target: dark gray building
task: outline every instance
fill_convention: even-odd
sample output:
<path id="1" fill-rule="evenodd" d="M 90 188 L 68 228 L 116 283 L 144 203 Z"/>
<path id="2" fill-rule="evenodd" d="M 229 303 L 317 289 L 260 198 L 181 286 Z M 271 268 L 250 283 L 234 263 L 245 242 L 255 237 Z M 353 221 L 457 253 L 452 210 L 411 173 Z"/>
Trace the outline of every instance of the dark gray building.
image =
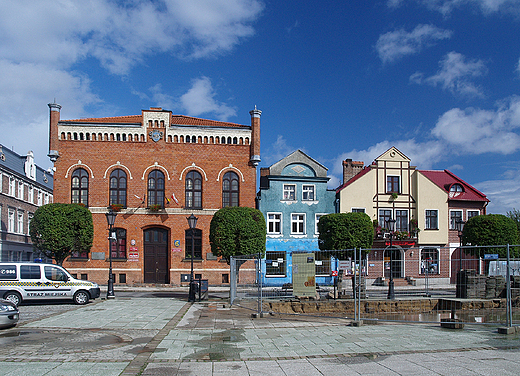
<path id="1" fill-rule="evenodd" d="M 52 171 L 47 171 L 36 165 L 34 161 L 33 152 L 29 151 L 26 156 L 21 156 L 0 144 L 0 218 L 1 222 L 0 235 L 0 261 L 31 261 L 40 256 L 34 252 L 29 233 L 29 223 L 36 210 L 39 206 L 53 202 L 53 176 Z"/>

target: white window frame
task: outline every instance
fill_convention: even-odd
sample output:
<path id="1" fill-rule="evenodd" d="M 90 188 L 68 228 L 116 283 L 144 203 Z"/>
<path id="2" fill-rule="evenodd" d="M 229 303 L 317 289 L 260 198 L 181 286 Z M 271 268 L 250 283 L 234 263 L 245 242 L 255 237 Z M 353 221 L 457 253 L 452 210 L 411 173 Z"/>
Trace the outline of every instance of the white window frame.
<path id="1" fill-rule="evenodd" d="M 12 208 L 8 208 L 8 229 L 7 227 L 8 232 L 13 233 L 15 233 L 15 210 Z"/>
<path id="2" fill-rule="evenodd" d="M 20 210 L 18 210 L 17 213 L 17 225 L 16 232 L 20 234 L 24 234 L 24 212 Z"/>
<path id="3" fill-rule="evenodd" d="M 18 182 L 17 193 L 17 198 L 21 200 L 25 199 L 24 198 L 24 183 L 21 181 Z"/>
<path id="4" fill-rule="evenodd" d="M 43 202 L 43 192 L 40 190 L 38 190 L 37 200 L 37 204 L 38 206 L 42 206 Z"/>
<path id="5" fill-rule="evenodd" d="M 476 216 L 480 215 L 480 210 L 478 209 L 467 209 L 466 212 L 466 216 L 467 220 L 468 220 L 473 217 Z M 474 212 L 478 213 L 475 215 L 471 215 L 469 214 Z"/>
<path id="6" fill-rule="evenodd" d="M 429 275 L 440 275 L 441 273 L 441 268 L 440 257 L 441 253 L 440 252 L 440 248 L 431 246 L 425 246 L 420 249 L 420 253 L 419 260 L 420 260 L 419 265 L 419 275 L 423 276 L 427 274 L 423 272 L 423 267 L 422 269 L 423 263 L 422 265 L 424 251 L 428 249 L 435 249 L 437 252 L 437 271 L 432 273 L 430 271 Z"/>
<path id="7" fill-rule="evenodd" d="M 29 203 L 34 204 L 34 188 L 33 186 L 29 186 L 28 189 L 28 199 Z"/>
<path id="8" fill-rule="evenodd" d="M 291 213 L 291 235 L 293 235 L 302 236 L 306 234 L 306 213 Z M 296 223 L 297 228 L 297 232 L 293 231 L 293 227 Z M 301 226 L 301 230 L 300 232 L 300 228 Z"/>
<path id="9" fill-rule="evenodd" d="M 3 175 L 1 171 L 0 174 L 0 193 L 3 193 Z"/>
<path id="10" fill-rule="evenodd" d="M 305 184 L 306 185 L 302 185 L 302 201 L 316 201 L 316 196 L 315 185 Z M 308 195 L 310 191 L 312 194 L 312 198 L 309 198 Z M 305 197 L 306 195 L 307 193 L 307 198 Z"/>
<path id="11" fill-rule="evenodd" d="M 409 210 L 407 209 L 396 208 L 393 212 L 393 219 L 395 219 L 396 220 L 395 225 L 395 231 L 408 232 L 409 230 L 409 225 L 410 219 L 409 214 Z M 397 211 L 405 212 L 406 214 L 406 218 L 405 227 L 403 228 L 399 226 L 399 220 L 397 216 Z"/>
<path id="12" fill-rule="evenodd" d="M 457 230 L 457 225 L 456 223 L 452 223 L 452 213 L 455 212 L 460 212 L 461 215 L 460 216 L 461 220 L 464 220 L 463 214 L 463 210 L 461 209 L 452 209 L 454 210 L 449 210 L 449 229 L 452 230 Z"/>
<path id="13" fill-rule="evenodd" d="M 320 217 L 326 215 L 326 213 L 315 213 L 315 237 L 319 236 L 318 225 L 318 224 Z"/>
<path id="14" fill-rule="evenodd" d="M 437 209 L 425 209 L 424 215 L 425 221 L 425 230 L 438 230 L 439 228 L 439 210 Z M 434 227 L 430 227 L 426 226 L 428 225 L 427 212 L 430 211 L 436 212 L 436 217 L 437 225 L 434 229 Z"/>
<path id="15" fill-rule="evenodd" d="M 282 233 L 282 213 L 280 212 L 268 212 L 267 215 L 267 234 L 270 235 L 281 235 Z M 270 231 L 271 224 L 273 225 L 273 229 L 277 228 L 276 227 L 276 223 L 280 224 L 279 225 L 279 231 Z M 275 218 L 270 218 L 270 216 L 272 216 Z"/>
<path id="16" fill-rule="evenodd" d="M 46 194 L 44 196 L 44 204 L 48 204 L 49 202 L 49 196 L 50 195 Z"/>
<path id="17" fill-rule="evenodd" d="M 16 191 L 16 179 L 15 181 L 14 177 L 10 177 L 9 180 L 9 190 L 8 195 L 14 197 L 15 197 Z"/>
<path id="18" fill-rule="evenodd" d="M 283 200 L 286 201 L 296 201 L 296 184 L 283 184 Z M 292 190 L 290 189 L 291 187 L 292 189 Z M 292 195 L 292 199 L 291 197 Z"/>

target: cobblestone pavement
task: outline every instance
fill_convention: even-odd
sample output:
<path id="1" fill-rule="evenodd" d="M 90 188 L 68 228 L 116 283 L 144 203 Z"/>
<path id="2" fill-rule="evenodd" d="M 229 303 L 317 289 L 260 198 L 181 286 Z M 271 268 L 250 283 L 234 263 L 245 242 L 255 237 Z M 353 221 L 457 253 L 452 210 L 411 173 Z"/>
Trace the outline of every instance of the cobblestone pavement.
<path id="1" fill-rule="evenodd" d="M 267 316 L 263 318 L 252 318 L 249 311 L 236 307 L 230 308 L 221 303 L 211 302 L 191 304 L 174 298 L 118 298 L 111 300 L 101 300 L 81 307 L 69 305 L 55 306 L 22 307 L 22 314 L 32 312 L 15 328 L 0 331 L 0 375 L 18 376 L 63 375 L 225 375 L 321 375 L 333 373 L 352 375 L 518 375 L 520 367 L 520 339 L 518 335 L 508 336 L 498 334 L 496 328 L 484 326 L 467 326 L 462 330 L 447 330 L 431 324 L 385 324 L 351 327 L 346 320 L 329 318 L 298 318 L 294 316 Z"/>

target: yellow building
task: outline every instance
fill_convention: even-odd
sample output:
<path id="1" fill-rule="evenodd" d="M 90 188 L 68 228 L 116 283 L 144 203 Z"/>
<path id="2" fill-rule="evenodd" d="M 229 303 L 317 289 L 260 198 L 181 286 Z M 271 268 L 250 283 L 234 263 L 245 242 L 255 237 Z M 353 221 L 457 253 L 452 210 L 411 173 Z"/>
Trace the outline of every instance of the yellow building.
<path id="1" fill-rule="evenodd" d="M 453 277 L 460 266 L 458 227 L 460 223 L 476 215 L 484 214 L 489 201 L 486 196 L 447 170 L 440 171 L 420 170 L 411 165 L 410 159 L 396 148 L 392 147 L 377 158 L 369 165 L 347 159 L 343 162 L 343 184 L 336 190 L 340 212 L 364 212 L 373 219 L 375 232 L 374 249 L 368 256 L 368 277 L 387 279 L 392 274 L 393 279 L 413 279 L 428 274 L 437 282 L 454 282 Z"/>

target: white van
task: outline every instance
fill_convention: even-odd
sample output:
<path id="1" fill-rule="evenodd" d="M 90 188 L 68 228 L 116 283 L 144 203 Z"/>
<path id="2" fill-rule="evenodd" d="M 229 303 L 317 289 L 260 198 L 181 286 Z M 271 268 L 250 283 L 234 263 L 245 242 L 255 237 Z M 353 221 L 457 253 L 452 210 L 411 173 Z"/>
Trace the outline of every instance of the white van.
<path id="1" fill-rule="evenodd" d="M 97 284 L 89 281 L 75 279 L 63 268 L 57 265 L 53 264 L 22 262 L 0 262 L 0 298 L 10 301 L 18 305 L 23 301 L 30 300 L 73 299 L 76 304 L 84 305 L 91 299 L 100 297 L 100 289 Z"/>

